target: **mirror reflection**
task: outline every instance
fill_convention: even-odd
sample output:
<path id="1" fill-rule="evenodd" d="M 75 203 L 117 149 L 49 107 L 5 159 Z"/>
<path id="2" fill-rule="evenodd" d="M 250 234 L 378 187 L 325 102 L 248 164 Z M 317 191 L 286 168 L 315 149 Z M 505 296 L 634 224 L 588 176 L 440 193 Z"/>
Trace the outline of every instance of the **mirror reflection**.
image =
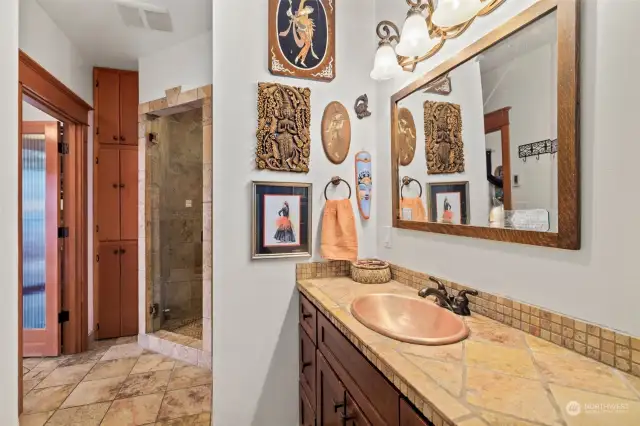
<path id="1" fill-rule="evenodd" d="M 558 203 L 557 152 L 557 22 L 555 11 L 515 33 L 473 58 L 417 90 L 397 103 L 396 142 L 399 170 L 400 219 L 410 221 L 426 221 L 447 224 L 557 232 Z"/>

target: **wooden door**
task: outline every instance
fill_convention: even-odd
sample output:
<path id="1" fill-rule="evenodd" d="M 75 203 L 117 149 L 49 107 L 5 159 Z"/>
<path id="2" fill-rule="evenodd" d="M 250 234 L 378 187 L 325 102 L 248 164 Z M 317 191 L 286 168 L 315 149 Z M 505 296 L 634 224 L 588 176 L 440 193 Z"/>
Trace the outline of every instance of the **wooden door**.
<path id="1" fill-rule="evenodd" d="M 299 389 L 299 399 L 300 421 L 300 426 L 316 426 L 315 421 L 315 413 L 305 391 L 301 386 Z"/>
<path id="2" fill-rule="evenodd" d="M 96 69 L 95 76 L 96 93 L 97 95 L 94 101 L 96 108 L 95 124 L 97 128 L 96 135 L 99 143 L 104 144 L 120 144 L 120 96 L 119 81 L 120 79 L 118 70 L 102 69 Z"/>
<path id="3" fill-rule="evenodd" d="M 129 149 L 120 149 L 119 179 L 120 199 L 120 240 L 137 240 L 138 236 L 138 156 L 137 150 Z"/>
<path id="4" fill-rule="evenodd" d="M 98 190 L 96 195 L 98 208 L 96 228 L 99 241 L 116 241 L 120 240 L 120 195 L 119 150 L 116 149 L 100 148 L 97 181 L 97 186 Z"/>
<path id="5" fill-rule="evenodd" d="M 121 246 L 119 242 L 99 243 L 99 285 L 97 294 L 98 310 L 97 314 L 99 327 L 97 334 L 97 338 L 102 339 L 120 337 L 121 333 L 121 254 L 120 252 Z"/>
<path id="6" fill-rule="evenodd" d="M 137 145 L 138 135 L 138 103 L 139 96 L 138 81 L 138 73 L 129 71 L 120 71 L 120 84 L 119 88 L 120 92 L 120 143 L 128 145 Z"/>
<path id="7" fill-rule="evenodd" d="M 23 356 L 56 356 L 60 354 L 60 327 L 58 321 L 58 315 L 60 311 L 60 255 L 58 233 L 60 218 L 60 184 L 58 144 L 61 129 L 59 122 L 23 122 L 21 148 L 22 156 L 20 188 L 22 196 L 22 252 L 20 257 L 23 267 L 23 316 Z"/>
<path id="8" fill-rule="evenodd" d="M 120 243 L 120 294 L 121 316 L 121 336 L 133 336 L 138 334 L 138 261 L 137 240 L 130 242 L 124 242 Z"/>
<path id="9" fill-rule="evenodd" d="M 343 426 L 343 418 L 345 415 L 345 389 L 320 352 L 321 351 L 317 351 L 317 381 L 316 379 L 317 387 L 316 391 L 317 399 L 317 426 Z"/>

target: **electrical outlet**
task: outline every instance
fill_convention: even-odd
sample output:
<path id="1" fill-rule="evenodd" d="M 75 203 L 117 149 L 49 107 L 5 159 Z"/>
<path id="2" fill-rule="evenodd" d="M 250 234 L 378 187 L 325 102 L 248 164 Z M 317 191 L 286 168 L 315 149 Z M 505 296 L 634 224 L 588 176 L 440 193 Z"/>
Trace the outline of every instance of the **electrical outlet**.
<path id="1" fill-rule="evenodd" d="M 383 229 L 384 243 L 384 247 L 390 249 L 392 248 L 392 237 L 391 239 L 392 231 L 392 227 L 390 226 L 384 226 Z"/>
<path id="2" fill-rule="evenodd" d="M 192 200 L 186 200 L 185 205 L 186 208 L 191 208 L 192 206 Z"/>

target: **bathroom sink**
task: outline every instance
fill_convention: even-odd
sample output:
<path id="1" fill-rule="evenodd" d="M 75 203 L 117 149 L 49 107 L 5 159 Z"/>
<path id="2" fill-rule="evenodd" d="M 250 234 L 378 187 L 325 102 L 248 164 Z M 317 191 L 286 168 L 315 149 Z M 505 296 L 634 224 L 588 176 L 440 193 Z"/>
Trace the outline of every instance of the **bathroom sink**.
<path id="1" fill-rule="evenodd" d="M 390 294 L 372 294 L 356 298 L 351 305 L 351 313 L 356 319 L 367 327 L 381 334 L 394 339 L 405 342 L 424 345 L 444 345 L 458 342 L 465 339 L 469 333 L 468 327 L 459 316 L 427 300 L 418 299 L 406 296 Z"/>

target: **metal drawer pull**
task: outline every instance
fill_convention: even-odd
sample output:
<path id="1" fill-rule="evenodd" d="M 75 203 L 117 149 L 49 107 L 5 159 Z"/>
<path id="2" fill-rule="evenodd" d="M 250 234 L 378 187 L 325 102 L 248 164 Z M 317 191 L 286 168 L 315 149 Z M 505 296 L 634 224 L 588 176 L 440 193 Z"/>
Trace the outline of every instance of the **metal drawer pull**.
<path id="1" fill-rule="evenodd" d="M 314 364 L 311 362 L 304 362 L 302 365 L 302 370 L 306 369 L 306 368 L 311 366 Z"/>
<path id="2" fill-rule="evenodd" d="M 338 410 L 345 407 L 345 402 L 337 403 L 334 401 L 333 400 L 334 406 L 334 412 L 338 412 Z M 342 413 L 341 414 L 342 416 Z"/>
<path id="3" fill-rule="evenodd" d="M 304 313 L 303 311 L 303 319 L 308 319 L 313 317 L 313 314 L 309 313 Z"/>

